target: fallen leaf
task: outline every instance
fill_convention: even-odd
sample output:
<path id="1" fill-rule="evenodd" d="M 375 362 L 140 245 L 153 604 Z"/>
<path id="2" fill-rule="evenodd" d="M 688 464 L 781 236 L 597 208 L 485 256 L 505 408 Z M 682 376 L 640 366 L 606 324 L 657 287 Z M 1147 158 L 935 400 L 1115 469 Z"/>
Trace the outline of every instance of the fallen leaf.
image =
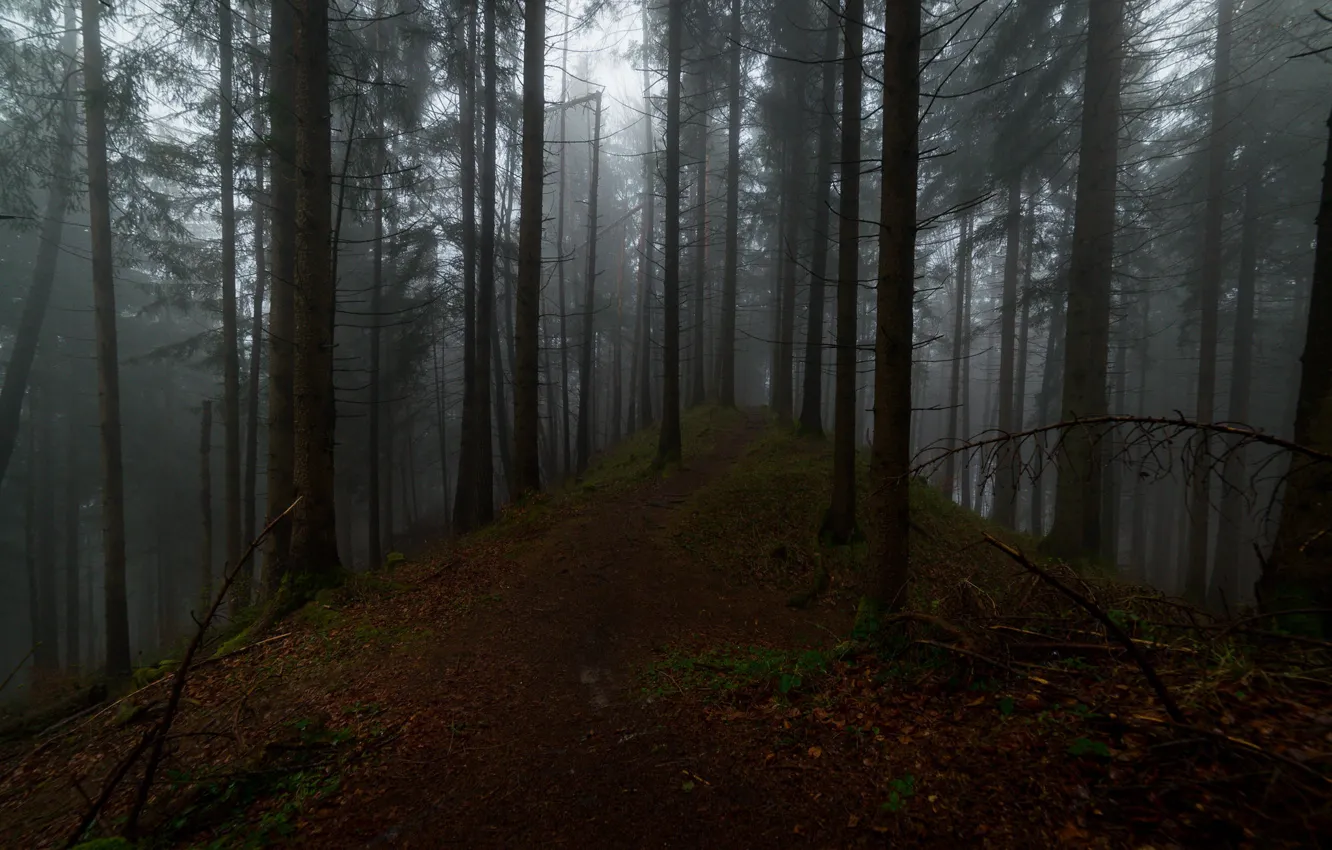
<path id="1" fill-rule="evenodd" d="M 817 758 L 821 757 L 822 753 L 822 748 L 815 746 L 811 746 L 808 751 L 809 756 L 813 758 Z"/>

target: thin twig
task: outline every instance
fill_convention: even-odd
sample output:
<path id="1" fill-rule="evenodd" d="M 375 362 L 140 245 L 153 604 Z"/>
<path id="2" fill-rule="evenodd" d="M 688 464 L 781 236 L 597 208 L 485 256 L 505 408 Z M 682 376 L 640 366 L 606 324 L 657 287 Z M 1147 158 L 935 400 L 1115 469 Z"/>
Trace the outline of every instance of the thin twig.
<path id="1" fill-rule="evenodd" d="M 0 682 L 0 692 L 3 692 L 4 689 L 17 674 L 28 660 L 42 644 L 39 640 L 32 647 L 11 671 L 6 677 L 3 682 Z"/>
<path id="2" fill-rule="evenodd" d="M 1174 722 L 1187 725 L 1187 720 L 1154 668 L 1128 634 L 1100 607 L 1047 572 L 1036 565 L 1019 550 L 986 533 L 985 541 L 1003 552 L 1020 565 L 1060 591 L 1102 623 L 1110 634 L 1124 646 L 1156 693 L 1167 713 Z"/>

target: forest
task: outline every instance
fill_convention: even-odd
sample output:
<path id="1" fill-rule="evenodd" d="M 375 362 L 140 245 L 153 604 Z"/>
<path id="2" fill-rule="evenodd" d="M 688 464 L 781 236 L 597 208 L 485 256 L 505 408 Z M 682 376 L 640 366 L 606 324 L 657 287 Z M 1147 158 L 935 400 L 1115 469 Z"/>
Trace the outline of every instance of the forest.
<path id="1" fill-rule="evenodd" d="M 438 0 L 0 0 L 0 847 L 524 846 L 1325 846 L 1332 826 L 1332 8 L 1313 0 Z"/>

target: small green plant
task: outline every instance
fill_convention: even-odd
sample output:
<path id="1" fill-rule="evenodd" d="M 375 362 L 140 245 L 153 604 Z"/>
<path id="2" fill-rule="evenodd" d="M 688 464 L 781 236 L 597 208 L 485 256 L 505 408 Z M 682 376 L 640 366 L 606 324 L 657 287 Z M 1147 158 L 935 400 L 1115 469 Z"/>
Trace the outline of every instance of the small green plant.
<path id="1" fill-rule="evenodd" d="M 914 775 L 908 774 L 903 777 L 894 779 L 889 782 L 889 790 L 887 800 L 880 805 L 881 810 L 897 813 L 904 809 L 908 800 L 915 794 Z"/>

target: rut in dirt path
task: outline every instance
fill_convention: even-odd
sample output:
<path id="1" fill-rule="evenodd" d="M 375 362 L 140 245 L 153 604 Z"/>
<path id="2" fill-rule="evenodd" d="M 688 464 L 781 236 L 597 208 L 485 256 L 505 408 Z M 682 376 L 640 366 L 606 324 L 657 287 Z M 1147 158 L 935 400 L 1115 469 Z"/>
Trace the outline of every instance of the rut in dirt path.
<path id="1" fill-rule="evenodd" d="M 453 712 L 448 738 L 417 745 L 411 766 L 388 764 L 382 776 L 365 777 L 366 790 L 384 793 L 374 807 L 387 816 L 371 835 L 343 835 L 354 845 L 368 839 L 381 846 L 502 845 L 638 846 L 644 837 L 664 829 L 679 838 L 681 816 L 705 829 L 716 829 L 718 817 L 702 818 L 681 791 L 681 776 L 692 776 L 689 765 L 705 755 L 707 742 L 676 740 L 666 719 L 636 691 L 635 674 L 663 648 L 706 636 L 707 643 L 773 641 L 799 646 L 828 635 L 818 615 L 790 611 L 772 592 L 736 585 L 698 564 L 670 540 L 669 527 L 695 490 L 727 471 L 764 429 L 762 417 L 749 413 L 741 426 L 717 435 L 714 451 L 671 476 L 612 501 L 597 500 L 583 513 L 552 528 L 535 553 L 522 557 L 510 586 L 453 631 L 422 664 L 418 675 L 439 689 L 440 708 Z M 739 790 L 734 809 L 755 812 L 762 805 Z M 686 807 L 667 820 L 673 805 Z"/>

